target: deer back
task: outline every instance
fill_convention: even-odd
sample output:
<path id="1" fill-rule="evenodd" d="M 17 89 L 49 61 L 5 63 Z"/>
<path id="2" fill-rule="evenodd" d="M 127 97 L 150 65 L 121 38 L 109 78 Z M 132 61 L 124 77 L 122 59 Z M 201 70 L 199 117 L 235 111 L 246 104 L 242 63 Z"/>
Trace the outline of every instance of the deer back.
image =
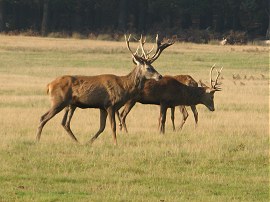
<path id="1" fill-rule="evenodd" d="M 184 84 L 188 86 L 198 87 L 198 83 L 189 75 L 178 75 L 174 76 L 175 79 L 179 81 L 179 82 Z"/>

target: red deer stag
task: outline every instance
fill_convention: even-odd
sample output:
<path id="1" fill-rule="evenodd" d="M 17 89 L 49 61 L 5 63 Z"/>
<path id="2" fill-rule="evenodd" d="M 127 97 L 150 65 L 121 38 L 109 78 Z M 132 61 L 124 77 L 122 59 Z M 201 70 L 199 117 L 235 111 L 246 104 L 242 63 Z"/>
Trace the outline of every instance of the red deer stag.
<path id="1" fill-rule="evenodd" d="M 175 79 L 184 84 L 188 86 L 198 87 L 198 83 L 189 75 L 177 75 L 172 77 L 176 78 Z M 182 120 L 179 128 L 182 129 L 183 126 L 189 115 L 184 105 L 180 105 L 179 108 L 179 110 L 182 115 Z M 195 122 L 196 126 L 197 125 L 198 119 L 198 113 L 196 107 L 196 105 L 191 105 L 193 106 L 190 106 L 194 116 Z M 175 115 L 175 107 L 171 107 L 171 119 L 173 127 L 174 132 L 175 130 L 175 121 L 174 123 Z M 119 112 L 117 110 L 117 114 L 119 122 L 119 127 L 121 131 L 123 127 L 123 125 L 121 122 L 121 120 Z M 127 134 L 128 132 L 127 128 L 124 122 L 124 129 Z M 125 123 L 125 120 L 124 121 Z"/>
<path id="2" fill-rule="evenodd" d="M 100 108 L 100 127 L 97 133 L 93 136 L 89 142 L 92 143 L 105 129 L 107 115 L 109 115 L 110 122 L 113 136 L 114 144 L 117 144 L 116 134 L 115 113 L 118 110 L 130 99 L 137 95 L 139 91 L 143 86 L 146 79 L 154 79 L 158 82 L 162 77 L 151 64 L 158 58 L 163 50 L 173 44 L 172 42 L 161 43 L 156 37 L 157 49 L 155 53 L 152 57 L 142 54 L 140 57 L 137 50 L 134 54 L 130 47 L 130 34 L 128 38 L 125 35 L 126 44 L 128 49 L 132 55 L 133 61 L 136 65 L 134 69 L 127 76 L 119 76 L 108 74 L 93 76 L 64 76 L 57 78 L 47 85 L 47 91 L 50 96 L 51 102 L 51 109 L 44 114 L 41 118 L 36 137 L 37 141 L 39 141 L 43 127 L 46 123 L 58 113 L 64 109 L 66 110 L 61 124 L 73 140 L 77 142 L 77 139 L 70 128 L 70 122 L 74 112 L 77 107 L 84 109 L 85 108 Z M 139 42 L 142 48 L 145 41 L 142 36 Z"/>
<path id="3" fill-rule="evenodd" d="M 177 75 L 173 77 L 180 82 L 188 86 L 197 87 L 198 87 L 198 83 L 189 75 Z M 179 110 L 182 115 L 182 121 L 181 121 L 179 129 L 183 129 L 182 128 L 189 115 L 184 105 L 180 105 L 179 108 Z M 196 126 L 198 122 L 198 113 L 196 107 L 196 105 L 192 105 L 190 106 L 194 116 L 195 122 Z M 175 107 L 171 107 L 171 119 L 173 127 L 174 132 L 175 130 L 175 125 L 174 121 L 175 115 L 174 117 L 175 111 Z"/>
<path id="4" fill-rule="evenodd" d="M 215 66 L 212 66 L 210 73 L 210 81 L 211 87 L 208 87 L 202 83 L 202 87 L 197 87 L 189 86 L 185 85 L 177 80 L 171 76 L 165 76 L 158 82 L 151 80 L 146 81 L 144 87 L 137 96 L 127 102 L 124 107 L 120 115 L 120 122 L 126 131 L 127 131 L 126 125 L 125 121 L 126 117 L 137 101 L 143 104 L 149 104 L 160 105 L 160 109 L 159 128 L 160 133 L 165 133 L 165 129 L 166 113 L 167 109 L 170 108 L 181 105 L 188 106 L 194 106 L 198 104 L 203 104 L 211 111 L 215 111 L 214 104 L 214 93 L 221 90 L 221 89 L 218 83 L 218 79 L 220 75 L 222 68 L 217 72 L 217 78 L 213 81 L 212 77 L 212 73 Z"/>

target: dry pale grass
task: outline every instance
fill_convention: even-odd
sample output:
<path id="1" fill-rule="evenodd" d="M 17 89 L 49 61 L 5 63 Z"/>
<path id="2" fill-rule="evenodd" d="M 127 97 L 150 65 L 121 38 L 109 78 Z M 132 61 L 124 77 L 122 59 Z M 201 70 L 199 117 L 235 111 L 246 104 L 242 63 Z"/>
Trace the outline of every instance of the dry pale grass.
<path id="1" fill-rule="evenodd" d="M 46 38 L 36 37 L 14 36 L 9 36 L 1 35 L 0 40 L 1 47 L 10 48 L 26 49 L 55 50 L 71 50 L 75 51 L 80 50 L 89 49 L 93 48 L 94 49 L 102 48 L 107 49 L 107 48 L 111 49 L 112 47 L 115 48 L 120 48 L 124 45 L 121 43 L 115 42 L 111 41 L 111 42 L 106 41 L 86 40 L 71 39 L 61 38 Z"/>
<path id="2" fill-rule="evenodd" d="M 104 50 L 119 49 L 126 48 L 125 43 L 121 42 L 122 43 L 111 41 L 105 41 L 93 40 L 85 39 L 81 40 L 69 38 L 48 38 L 35 37 L 17 36 L 11 36 L 1 35 L 0 40 L 1 47 L 6 49 L 10 48 L 23 49 L 30 49 L 50 50 L 79 51 L 92 49 L 96 50 Z M 180 53 L 189 52 L 193 53 L 202 51 L 202 52 L 206 51 L 211 53 L 215 53 L 238 52 L 253 52 L 257 53 L 269 51 L 269 47 L 252 45 L 247 45 L 243 46 L 237 45 L 229 45 L 223 46 L 217 45 L 185 43 L 180 42 L 175 44 L 165 52 L 171 52 Z M 151 39 L 146 39 L 149 41 L 146 45 L 146 49 L 150 49 L 154 44 L 154 37 Z M 134 49 L 138 45 L 136 43 L 131 42 L 131 45 Z"/>

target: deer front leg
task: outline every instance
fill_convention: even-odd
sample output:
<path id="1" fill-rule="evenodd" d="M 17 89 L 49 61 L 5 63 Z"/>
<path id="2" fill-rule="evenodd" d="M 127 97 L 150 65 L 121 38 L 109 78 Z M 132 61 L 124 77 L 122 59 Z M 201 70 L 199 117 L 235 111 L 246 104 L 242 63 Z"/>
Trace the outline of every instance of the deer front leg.
<path id="1" fill-rule="evenodd" d="M 97 138 L 104 130 L 106 125 L 106 119 L 108 114 L 106 110 L 102 109 L 100 109 L 100 127 L 98 131 L 91 139 L 88 143 L 92 144 Z"/>
<path id="2" fill-rule="evenodd" d="M 175 115 L 174 117 L 175 111 L 175 107 L 171 107 L 171 119 L 173 127 L 173 131 L 175 131 L 175 122 L 174 124 Z"/>
<path id="3" fill-rule="evenodd" d="M 160 107 L 160 121 L 159 125 L 160 127 L 159 129 L 160 133 L 164 134 L 165 132 L 165 126 L 166 118 L 167 106 L 161 104 Z"/>
<path id="4" fill-rule="evenodd" d="M 116 113 L 119 123 L 119 130 L 122 131 L 122 123 L 119 111 L 117 109 Z"/>

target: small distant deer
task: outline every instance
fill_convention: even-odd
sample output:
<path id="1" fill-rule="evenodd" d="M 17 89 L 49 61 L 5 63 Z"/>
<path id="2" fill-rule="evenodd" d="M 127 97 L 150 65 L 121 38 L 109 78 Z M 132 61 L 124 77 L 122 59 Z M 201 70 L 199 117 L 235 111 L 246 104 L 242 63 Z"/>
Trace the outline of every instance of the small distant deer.
<path id="1" fill-rule="evenodd" d="M 115 112 L 121 108 L 128 100 L 133 98 L 144 85 L 146 79 L 153 79 L 158 82 L 162 77 L 151 64 L 158 58 L 163 50 L 173 44 L 173 42 L 160 43 L 157 35 L 156 39 L 157 49 L 155 53 L 150 57 L 149 52 L 146 54 L 143 48 L 146 39 L 142 37 L 140 38 L 139 43 L 143 53 L 140 57 L 138 53 L 138 49 L 133 53 L 129 44 L 131 35 L 127 38 L 125 35 L 126 44 L 128 49 L 132 55 L 133 61 L 136 65 L 132 72 L 125 76 L 119 76 L 108 74 L 93 76 L 64 76 L 57 78 L 47 85 L 47 92 L 50 96 L 51 102 L 51 108 L 41 117 L 36 136 L 37 141 L 39 141 L 43 127 L 46 123 L 58 113 L 64 109 L 66 110 L 61 124 L 73 140 L 77 142 L 77 139 L 70 128 L 70 122 L 76 108 L 100 108 L 100 127 L 97 133 L 93 136 L 89 142 L 92 143 L 105 129 L 107 115 L 109 115 L 112 131 L 115 146 L 117 144 L 116 133 Z"/>
<path id="2" fill-rule="evenodd" d="M 160 105 L 160 109 L 159 128 L 160 133 L 165 133 L 165 129 L 166 113 L 167 109 L 170 108 L 181 105 L 188 106 L 194 106 L 198 104 L 203 104 L 211 111 L 215 111 L 214 104 L 214 93 L 221 90 L 221 89 L 218 83 L 218 79 L 220 75 L 222 68 L 218 71 L 217 69 L 217 76 L 215 80 L 212 79 L 212 73 L 215 66 L 214 64 L 210 70 L 210 81 L 211 87 L 206 86 L 205 84 L 201 83 L 202 87 L 198 87 L 188 86 L 180 82 L 172 76 L 165 76 L 158 82 L 151 79 L 146 81 L 144 87 L 137 96 L 127 102 L 124 107 L 120 115 L 120 122 L 124 128 L 125 132 L 127 130 L 125 121 L 126 117 L 137 101 L 143 104 L 149 104 Z"/>
<path id="3" fill-rule="evenodd" d="M 227 43 L 227 38 L 224 38 L 220 41 L 220 45 L 226 45 Z"/>

